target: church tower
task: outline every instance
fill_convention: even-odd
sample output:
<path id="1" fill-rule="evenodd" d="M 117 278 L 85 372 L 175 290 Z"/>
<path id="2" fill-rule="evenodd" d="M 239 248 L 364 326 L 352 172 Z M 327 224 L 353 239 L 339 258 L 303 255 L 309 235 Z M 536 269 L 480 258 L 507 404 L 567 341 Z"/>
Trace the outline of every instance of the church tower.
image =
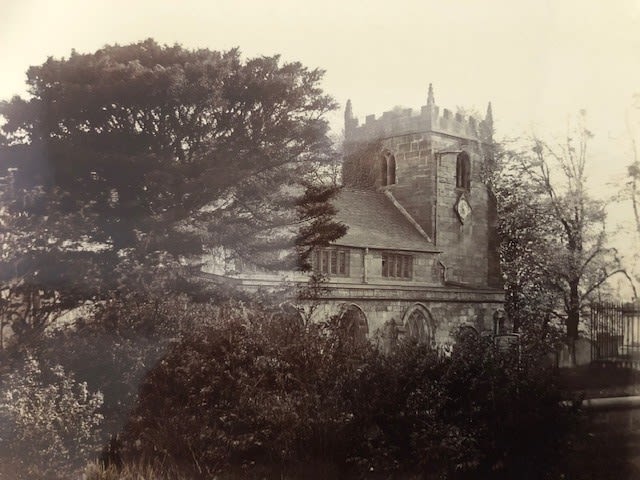
<path id="1" fill-rule="evenodd" d="M 491 162 L 493 139 L 493 115 L 490 103 L 485 118 L 481 119 L 439 108 L 436 104 L 432 84 L 428 88 L 426 104 L 417 112 L 410 109 L 396 109 L 383 113 L 379 119 L 369 114 L 362 126 L 354 116 L 351 101 L 347 102 L 345 113 L 345 156 L 343 166 L 343 183 L 346 187 L 381 190 L 408 213 L 428 236 L 435 248 L 441 251 L 440 257 L 448 284 L 476 287 L 496 286 L 500 284 L 495 230 L 496 208 L 492 195 L 483 179 L 486 166 Z"/>

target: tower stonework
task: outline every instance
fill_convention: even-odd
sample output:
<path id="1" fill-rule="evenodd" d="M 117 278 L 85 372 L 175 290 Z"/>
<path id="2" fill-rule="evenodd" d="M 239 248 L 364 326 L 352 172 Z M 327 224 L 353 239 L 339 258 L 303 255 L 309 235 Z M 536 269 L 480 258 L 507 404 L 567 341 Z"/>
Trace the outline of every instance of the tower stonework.
<path id="1" fill-rule="evenodd" d="M 362 177 L 369 178 L 368 188 L 384 191 L 402 206 L 422 229 L 441 253 L 440 257 L 447 283 L 481 287 L 496 286 L 500 284 L 495 229 L 496 219 L 495 202 L 483 178 L 488 162 L 492 162 L 493 126 L 492 112 L 490 103 L 484 120 L 453 113 L 436 105 L 433 90 L 430 84 L 426 104 L 417 112 L 410 109 L 396 109 L 383 113 L 379 119 L 370 114 L 362 126 L 353 115 L 350 101 L 345 114 L 345 156 L 343 172 L 343 184 L 347 187 L 362 186 Z M 394 178 L 384 177 L 385 158 L 394 158 Z"/>

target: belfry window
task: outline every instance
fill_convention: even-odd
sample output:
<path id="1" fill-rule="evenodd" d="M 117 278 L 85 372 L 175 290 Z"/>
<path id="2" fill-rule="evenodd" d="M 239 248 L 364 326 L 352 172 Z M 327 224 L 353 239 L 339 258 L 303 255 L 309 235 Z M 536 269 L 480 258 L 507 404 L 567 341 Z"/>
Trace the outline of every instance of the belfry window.
<path id="1" fill-rule="evenodd" d="M 394 155 L 388 153 L 387 161 L 388 165 L 388 184 L 391 185 L 396 183 L 396 163 Z"/>
<path id="2" fill-rule="evenodd" d="M 381 185 L 383 186 L 392 185 L 396 183 L 396 164 L 395 157 L 389 152 L 384 152 L 381 158 L 381 167 L 380 171 L 381 179 Z"/>
<path id="3" fill-rule="evenodd" d="M 469 154 L 464 151 L 457 155 L 456 168 L 456 187 L 461 189 L 470 190 L 470 173 L 471 167 Z"/>

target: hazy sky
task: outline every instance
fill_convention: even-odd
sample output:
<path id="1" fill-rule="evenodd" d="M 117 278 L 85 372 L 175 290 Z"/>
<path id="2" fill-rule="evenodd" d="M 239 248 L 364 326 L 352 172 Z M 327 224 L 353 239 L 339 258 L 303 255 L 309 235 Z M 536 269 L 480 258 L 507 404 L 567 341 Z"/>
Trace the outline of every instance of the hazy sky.
<path id="1" fill-rule="evenodd" d="M 425 104 L 428 84 L 433 82 L 437 105 L 455 110 L 458 105 L 484 113 L 488 101 L 492 100 L 498 137 L 532 132 L 564 134 L 568 116 L 583 108 L 588 111 L 591 130 L 596 134 L 592 172 L 602 184 L 620 179 L 629 160 L 625 116 L 634 93 L 640 93 L 640 0 L 552 0 L 451 0 L 285 1 L 271 0 L 239 1 L 150 1 L 0 0 L 0 99 L 23 93 L 26 67 L 44 62 L 48 56 L 68 56 L 73 47 L 80 52 L 93 51 L 107 43 L 128 43 L 152 37 L 161 43 L 180 43 L 185 46 L 227 49 L 238 45 L 246 56 L 280 53 L 284 58 L 327 70 L 324 88 L 342 104 L 351 97 L 356 115 L 379 114 L 398 105 L 415 108 Z M 341 130 L 342 110 L 332 117 L 332 126 Z"/>

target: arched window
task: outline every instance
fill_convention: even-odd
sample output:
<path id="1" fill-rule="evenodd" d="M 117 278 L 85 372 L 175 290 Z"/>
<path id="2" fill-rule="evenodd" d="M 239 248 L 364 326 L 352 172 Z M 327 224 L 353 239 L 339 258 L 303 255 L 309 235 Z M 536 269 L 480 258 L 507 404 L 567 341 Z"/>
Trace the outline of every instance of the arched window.
<path id="1" fill-rule="evenodd" d="M 406 335 L 410 338 L 415 339 L 418 343 L 431 345 L 435 343 L 434 328 L 434 324 L 433 319 L 429 311 L 423 306 L 419 304 L 411 308 L 405 316 L 405 329 Z"/>
<path id="2" fill-rule="evenodd" d="M 468 153 L 464 151 L 457 155 L 456 170 L 456 187 L 461 188 L 466 190 L 470 190 L 470 173 L 471 167 L 470 162 L 470 158 Z"/>
<path id="3" fill-rule="evenodd" d="M 388 170 L 388 184 L 391 185 L 396 183 L 396 163 L 394 155 L 387 153 L 388 157 L 387 156 Z"/>
<path id="4" fill-rule="evenodd" d="M 343 306 L 339 321 L 340 328 L 346 339 L 355 343 L 363 343 L 366 341 L 368 333 L 368 324 L 367 319 L 363 311 L 357 305 L 352 304 Z"/>
<path id="5" fill-rule="evenodd" d="M 382 154 L 381 159 L 381 163 L 380 161 L 381 167 L 380 172 L 381 184 L 382 186 L 386 186 L 388 185 L 387 181 L 388 181 L 387 175 L 388 167 L 387 156 Z"/>
<path id="6" fill-rule="evenodd" d="M 395 157 L 390 152 L 386 151 L 381 157 L 381 167 L 380 171 L 381 179 L 381 185 L 383 186 L 392 185 L 396 183 L 396 164 Z"/>

